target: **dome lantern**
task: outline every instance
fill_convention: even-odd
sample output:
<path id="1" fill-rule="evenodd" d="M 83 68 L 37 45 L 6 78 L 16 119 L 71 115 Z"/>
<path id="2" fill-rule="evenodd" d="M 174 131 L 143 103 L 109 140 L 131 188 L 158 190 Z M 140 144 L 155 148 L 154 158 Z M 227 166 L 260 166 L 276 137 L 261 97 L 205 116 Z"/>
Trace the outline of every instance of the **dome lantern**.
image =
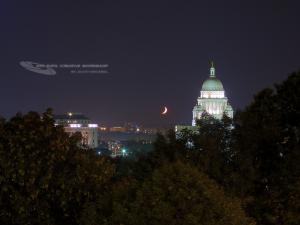
<path id="1" fill-rule="evenodd" d="M 215 77 L 215 70 L 213 61 L 211 61 L 210 73 L 210 77 Z"/>

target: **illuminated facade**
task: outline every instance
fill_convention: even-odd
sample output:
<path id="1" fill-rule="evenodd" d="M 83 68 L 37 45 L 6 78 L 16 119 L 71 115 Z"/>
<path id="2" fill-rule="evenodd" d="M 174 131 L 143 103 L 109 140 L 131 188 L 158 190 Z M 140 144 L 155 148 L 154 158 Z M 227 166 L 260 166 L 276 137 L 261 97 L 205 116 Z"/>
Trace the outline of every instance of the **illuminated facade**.
<path id="1" fill-rule="evenodd" d="M 92 124 L 90 123 L 90 119 L 85 116 L 81 114 L 75 113 L 70 113 L 72 112 L 62 115 L 58 115 L 54 116 L 55 121 L 55 125 L 59 125 L 64 127 L 65 131 L 66 132 L 71 135 L 77 132 L 81 133 L 82 138 L 81 143 L 81 144 L 90 148 L 97 148 L 98 146 L 98 125 L 96 124 Z"/>
<path id="2" fill-rule="evenodd" d="M 196 120 L 201 118 L 205 112 L 211 115 L 217 119 L 222 119 L 224 113 L 231 118 L 233 117 L 233 110 L 227 99 L 222 83 L 219 79 L 216 78 L 214 64 L 213 66 L 213 62 L 211 65 L 209 78 L 205 80 L 200 91 L 200 95 L 197 100 L 197 104 L 195 106 L 193 110 L 193 115 L 192 126 L 196 126 Z"/>
<path id="3" fill-rule="evenodd" d="M 97 148 L 98 146 L 98 131 L 97 127 L 82 126 L 78 126 L 74 127 L 71 123 L 70 126 L 66 126 L 64 127 L 65 131 L 66 132 L 71 135 L 77 132 L 81 133 L 82 138 L 81 140 L 81 144 L 90 148 Z M 77 123 L 76 125 L 78 125 Z M 94 125 L 93 123 L 92 125 Z"/>

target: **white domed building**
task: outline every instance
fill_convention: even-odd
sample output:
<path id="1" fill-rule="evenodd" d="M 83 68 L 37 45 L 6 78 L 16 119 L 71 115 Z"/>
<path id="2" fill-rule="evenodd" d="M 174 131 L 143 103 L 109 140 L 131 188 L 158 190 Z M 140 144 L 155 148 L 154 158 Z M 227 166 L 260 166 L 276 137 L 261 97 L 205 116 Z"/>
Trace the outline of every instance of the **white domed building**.
<path id="1" fill-rule="evenodd" d="M 195 106 L 193 110 L 193 115 L 192 126 L 196 126 L 196 120 L 200 119 L 205 112 L 211 115 L 217 119 L 222 119 L 224 112 L 228 117 L 233 118 L 233 110 L 231 106 L 228 101 L 228 99 L 225 95 L 225 93 L 222 82 L 216 78 L 214 64 L 213 66 L 213 62 L 211 65 L 209 78 L 205 80 L 200 91 L 200 95 L 197 100 L 197 104 Z"/>

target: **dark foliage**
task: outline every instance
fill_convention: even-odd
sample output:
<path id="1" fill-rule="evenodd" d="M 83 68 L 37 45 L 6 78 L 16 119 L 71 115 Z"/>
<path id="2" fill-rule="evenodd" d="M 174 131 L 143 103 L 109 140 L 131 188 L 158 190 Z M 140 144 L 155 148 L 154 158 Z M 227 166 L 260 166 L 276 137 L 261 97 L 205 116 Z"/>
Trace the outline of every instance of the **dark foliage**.
<path id="1" fill-rule="evenodd" d="M 7 122 L 2 120 L 0 128 L 0 224 L 76 224 L 80 219 L 81 211 L 105 189 L 113 173 L 113 167 L 103 158 L 99 158 L 91 151 L 80 149 L 77 143 L 80 137 L 76 135 L 71 137 L 68 136 L 61 127 L 55 127 L 52 119 L 51 112 L 47 111 L 42 117 L 38 113 L 31 112 L 23 116 L 19 114 Z"/>

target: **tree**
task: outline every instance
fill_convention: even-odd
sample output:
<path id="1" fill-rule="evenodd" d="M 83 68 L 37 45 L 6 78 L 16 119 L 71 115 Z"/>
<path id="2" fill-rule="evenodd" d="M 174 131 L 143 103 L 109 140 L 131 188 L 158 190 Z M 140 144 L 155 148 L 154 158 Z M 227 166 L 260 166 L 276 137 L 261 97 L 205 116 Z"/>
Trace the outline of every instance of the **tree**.
<path id="1" fill-rule="evenodd" d="M 30 112 L 24 116 L 19 114 L 8 121 L 1 121 L 0 128 L 0 224 L 78 224 L 80 220 L 81 211 L 103 191 L 105 190 L 113 173 L 113 167 L 106 159 L 96 156 L 92 151 L 84 150 L 79 147 L 78 142 L 80 137 L 77 135 L 69 137 L 69 135 L 64 132 L 63 128 L 54 126 L 51 111 L 49 110 L 41 116 L 38 113 Z"/>
<path id="2" fill-rule="evenodd" d="M 225 225 L 237 225 L 241 224 L 246 225 L 255 224 L 252 219 L 247 217 L 241 207 L 240 202 L 236 199 L 231 198 L 226 196 L 223 190 L 214 182 L 196 168 L 180 162 L 168 163 L 158 168 L 153 172 L 152 176 L 146 179 L 137 190 L 135 195 L 135 199 L 132 203 L 128 203 L 127 207 L 122 207 L 114 211 L 112 224 L 145 225 L 158 224 L 183 225 L 191 224 L 216 225 L 220 224 Z"/>
<path id="3" fill-rule="evenodd" d="M 237 115 L 235 125 L 235 143 L 234 148 L 236 152 L 236 156 L 235 161 L 241 177 L 236 185 L 245 184 L 241 186 L 243 190 L 240 194 L 246 196 L 252 196 L 253 201 L 247 204 L 249 214 L 255 217 L 260 224 L 300 224 L 299 218 L 294 212 L 295 208 L 299 207 L 299 202 L 292 200 L 295 196 L 299 196 L 299 192 L 300 166 L 300 142 L 299 120 L 300 112 L 300 72 L 291 75 L 282 84 L 276 85 L 274 89 L 265 89 L 256 95 L 253 102 L 242 112 Z M 296 206 L 292 206 L 291 202 L 294 202 Z"/>

